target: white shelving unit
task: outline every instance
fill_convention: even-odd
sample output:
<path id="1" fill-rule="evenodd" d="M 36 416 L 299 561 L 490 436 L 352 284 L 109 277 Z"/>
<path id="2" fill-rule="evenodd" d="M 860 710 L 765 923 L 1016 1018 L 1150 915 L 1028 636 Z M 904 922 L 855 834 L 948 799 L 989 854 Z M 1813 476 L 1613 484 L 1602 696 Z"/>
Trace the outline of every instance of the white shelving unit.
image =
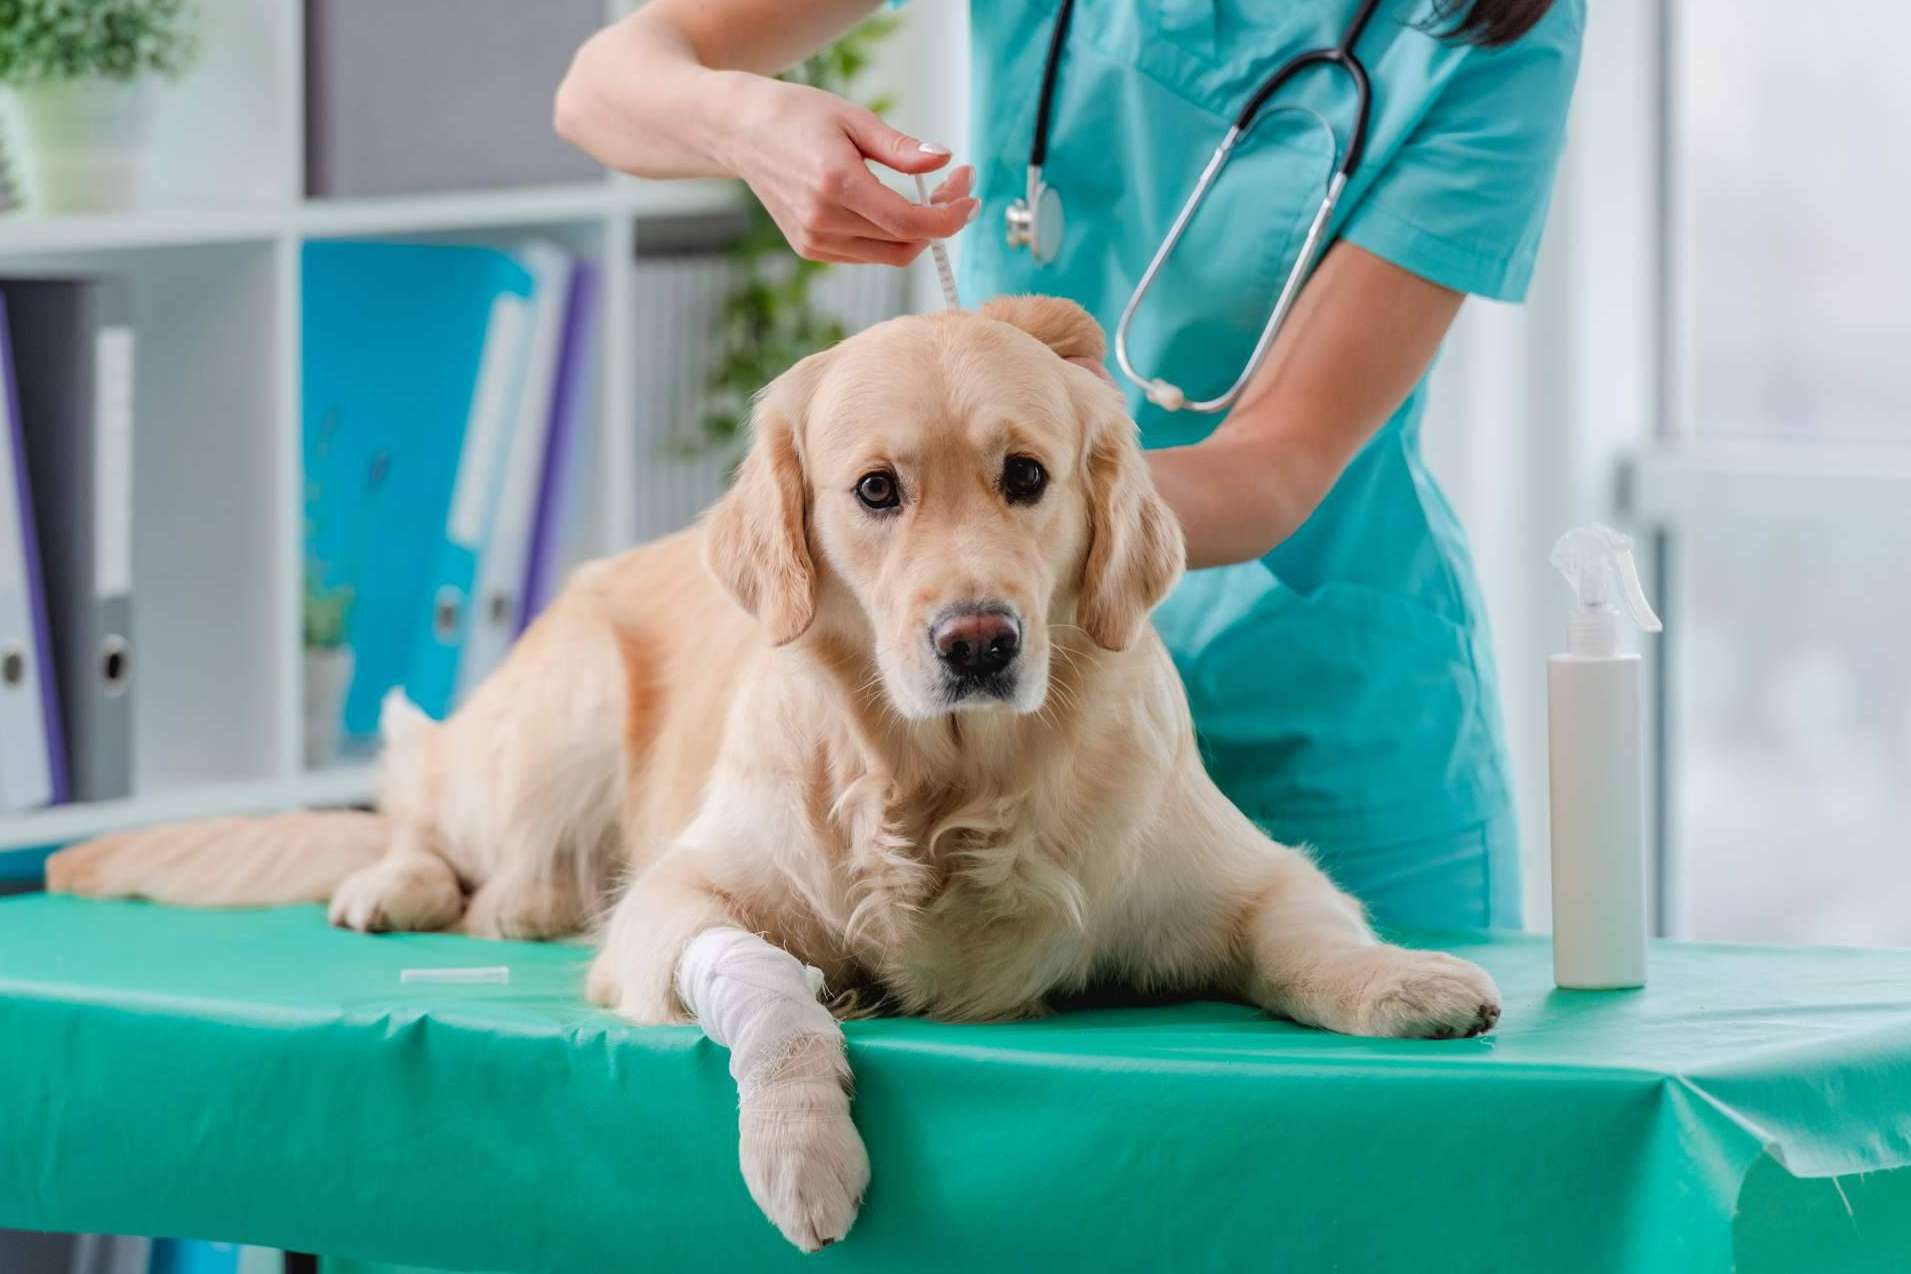
<path id="1" fill-rule="evenodd" d="M 363 801 L 372 794 L 369 766 L 307 773 L 301 757 L 301 624 L 303 553 L 299 339 L 301 246 L 312 239 L 386 237 L 509 245 L 540 237 L 597 260 L 603 273 L 592 475 L 572 553 L 580 557 L 634 540 L 638 453 L 632 364 L 635 226 L 640 217 L 715 212 L 734 205 L 734 188 L 722 183 L 642 183 L 616 176 L 578 184 L 360 200 L 314 200 L 303 197 L 303 59 L 300 6 L 271 0 L 209 0 L 205 62 L 178 90 L 159 139 L 149 206 L 122 213 L 46 218 L 21 213 L 0 217 L 0 273 L 112 272 L 132 283 L 137 346 L 135 463 L 136 771 L 132 798 L 0 817 L 0 852 L 67 843 L 106 830 L 184 816 Z"/>

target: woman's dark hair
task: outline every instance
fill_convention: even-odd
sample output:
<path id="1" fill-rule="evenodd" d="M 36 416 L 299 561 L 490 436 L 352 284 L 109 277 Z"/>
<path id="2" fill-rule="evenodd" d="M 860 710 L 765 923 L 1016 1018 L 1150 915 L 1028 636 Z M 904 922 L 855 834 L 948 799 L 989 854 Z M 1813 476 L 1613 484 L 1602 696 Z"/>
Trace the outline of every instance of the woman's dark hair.
<path id="1" fill-rule="evenodd" d="M 1463 40 L 1489 47 L 1503 46 L 1516 40 L 1535 26 L 1551 7 L 1553 0 L 1435 0 L 1435 22 L 1445 25 L 1441 33 L 1444 37 Z"/>

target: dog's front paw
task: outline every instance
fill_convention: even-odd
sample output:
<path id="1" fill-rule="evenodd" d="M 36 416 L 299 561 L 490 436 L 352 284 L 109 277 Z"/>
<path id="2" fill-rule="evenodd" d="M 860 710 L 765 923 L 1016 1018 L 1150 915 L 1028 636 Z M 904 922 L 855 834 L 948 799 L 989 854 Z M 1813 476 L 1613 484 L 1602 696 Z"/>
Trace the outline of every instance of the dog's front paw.
<path id="1" fill-rule="evenodd" d="M 1498 1022 L 1501 1001 L 1496 984 L 1484 970 L 1467 961 L 1439 952 L 1382 947 L 1372 976 L 1360 995 L 1357 1033 L 1372 1036 L 1408 1038 L 1450 1038 L 1483 1034 Z"/>
<path id="2" fill-rule="evenodd" d="M 740 1104 L 740 1166 L 754 1201 L 790 1242 L 805 1252 L 814 1252 L 845 1236 L 856 1218 L 870 1176 L 867 1152 L 849 1114 L 849 1097 L 839 1041 L 816 1037 L 800 1041 L 772 1079 L 750 1093 Z"/>
<path id="3" fill-rule="evenodd" d="M 1500 1018 L 1500 996 L 1492 978 L 1475 964 L 1443 953 L 1381 945 L 1364 947 L 1333 958 L 1314 968 L 1310 999 L 1318 1025 L 1334 1031 L 1365 1036 L 1405 1038 L 1449 1038 L 1478 1035 L 1490 1030 Z"/>

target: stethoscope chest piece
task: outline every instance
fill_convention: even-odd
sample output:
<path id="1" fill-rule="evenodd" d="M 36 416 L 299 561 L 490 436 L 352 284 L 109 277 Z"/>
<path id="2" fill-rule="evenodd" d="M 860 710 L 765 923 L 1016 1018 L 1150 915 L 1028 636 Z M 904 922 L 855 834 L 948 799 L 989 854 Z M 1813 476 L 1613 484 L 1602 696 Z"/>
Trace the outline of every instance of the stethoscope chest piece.
<path id="1" fill-rule="evenodd" d="M 1040 179 L 1039 172 L 1031 171 L 1028 194 L 1013 201 L 1006 210 L 1007 242 L 1011 248 L 1027 247 L 1038 264 L 1048 265 L 1056 258 L 1063 240 L 1064 216 L 1061 198 L 1057 190 Z"/>

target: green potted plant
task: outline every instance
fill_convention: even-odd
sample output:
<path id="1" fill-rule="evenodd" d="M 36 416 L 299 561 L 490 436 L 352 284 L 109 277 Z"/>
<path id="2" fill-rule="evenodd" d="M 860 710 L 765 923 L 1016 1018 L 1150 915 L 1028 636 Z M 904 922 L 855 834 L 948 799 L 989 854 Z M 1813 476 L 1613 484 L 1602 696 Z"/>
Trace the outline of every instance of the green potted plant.
<path id="1" fill-rule="evenodd" d="M 338 759 L 345 697 L 351 683 L 354 664 L 353 652 L 346 639 L 347 623 L 354 594 L 349 587 L 328 587 L 324 584 L 322 563 L 307 561 L 303 611 L 303 715 L 305 764 L 314 770 L 332 764 Z"/>
<path id="2" fill-rule="evenodd" d="M 180 76 L 191 64 L 197 50 L 197 0 L 0 0 L 0 82 L 11 87 L 25 133 L 23 149 L 29 172 L 29 204 L 45 212 L 60 212 L 130 207 L 137 194 L 140 165 L 157 105 L 156 82 Z"/>

